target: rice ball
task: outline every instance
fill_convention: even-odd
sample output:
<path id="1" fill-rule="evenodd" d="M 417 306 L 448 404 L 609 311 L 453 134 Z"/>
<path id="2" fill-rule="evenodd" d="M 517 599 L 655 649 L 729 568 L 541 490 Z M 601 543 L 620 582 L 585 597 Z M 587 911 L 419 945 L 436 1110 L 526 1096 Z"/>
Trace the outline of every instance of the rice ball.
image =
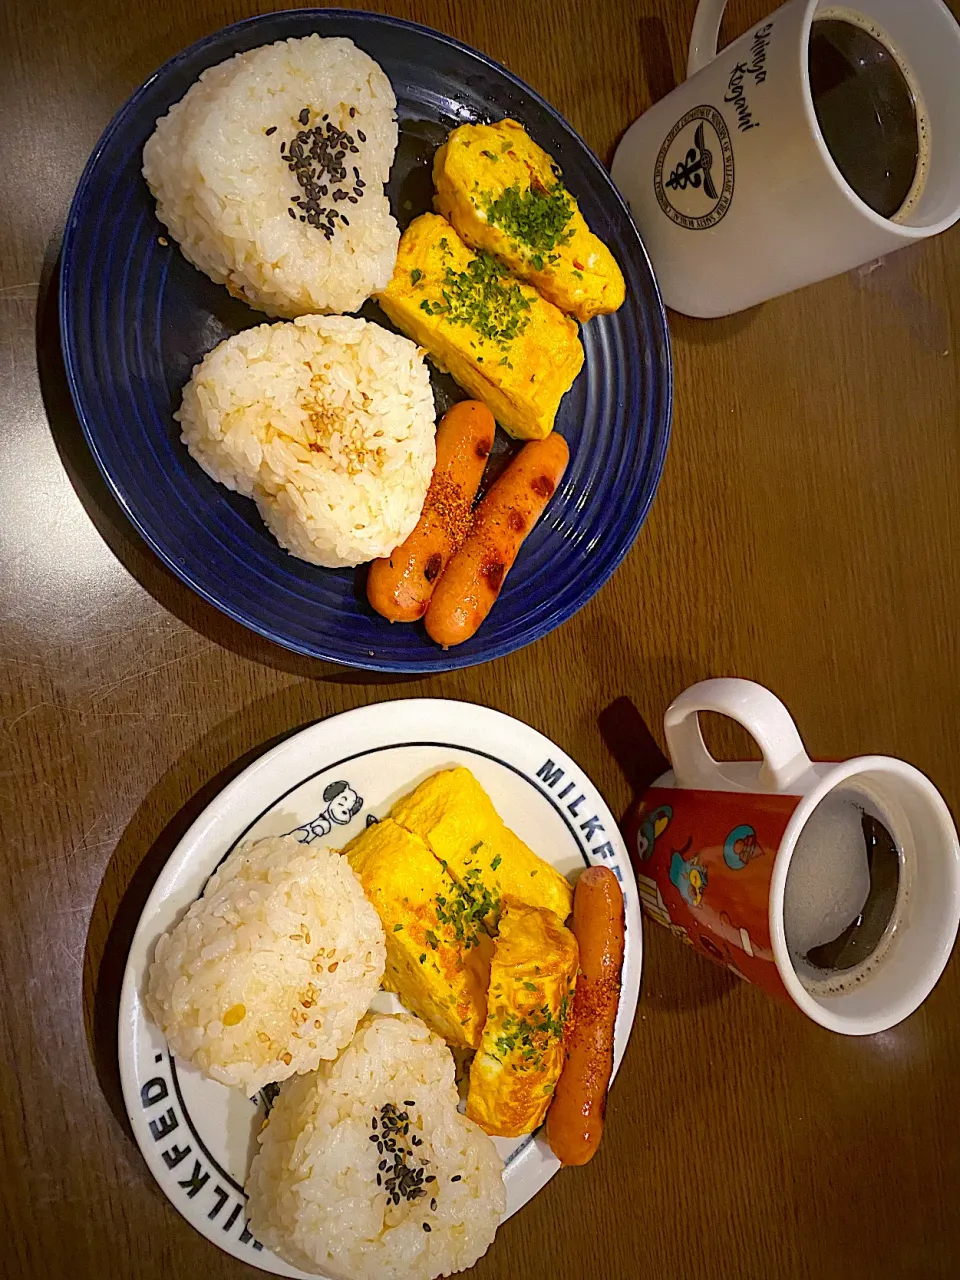
<path id="1" fill-rule="evenodd" d="M 372 322 L 345 317 L 304 316 L 291 323 L 264 324 L 222 341 L 194 370 L 176 417 L 191 455 L 214 480 L 255 500 L 262 518 L 284 549 L 309 562 L 328 567 L 347 567 L 390 554 L 412 531 L 420 516 L 435 464 L 435 406 L 429 375 L 421 350 L 411 341 Z"/>
<path id="2" fill-rule="evenodd" d="M 157 201 L 157 214 L 190 262 L 255 308 L 280 316 L 356 310 L 369 295 L 385 288 L 393 272 L 400 233 L 384 190 L 397 145 L 396 100 L 389 80 L 377 63 L 346 38 L 322 38 L 317 34 L 257 48 L 208 69 L 158 123 L 143 152 L 143 173 Z"/>
<path id="3" fill-rule="evenodd" d="M 471 1267 L 491 1244 L 505 1207 L 502 1162 L 490 1137 L 459 1111 L 453 1059 L 445 1043 L 415 1017 L 371 1014 L 361 1022 L 354 1040 L 335 1062 L 284 1086 L 270 1113 L 246 1184 L 250 1229 L 260 1241 L 298 1269 L 340 1280 L 429 1280 Z"/>
<path id="4" fill-rule="evenodd" d="M 166 1036 L 171 1051 L 216 1080 L 253 1093 L 269 1083 L 314 1070 L 322 1059 L 332 1059 L 350 1041 L 383 976 L 386 949 L 381 924 L 346 859 L 330 849 L 308 848 L 290 836 L 265 839 L 230 854 L 177 925 L 159 939 L 149 973 L 146 1000 L 147 1010 Z"/>

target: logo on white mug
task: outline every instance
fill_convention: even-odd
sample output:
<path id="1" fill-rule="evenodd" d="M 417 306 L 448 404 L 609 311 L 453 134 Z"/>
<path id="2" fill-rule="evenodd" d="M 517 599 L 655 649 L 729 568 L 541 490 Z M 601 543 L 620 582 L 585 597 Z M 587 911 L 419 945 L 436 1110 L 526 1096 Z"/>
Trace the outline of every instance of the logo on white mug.
<path id="1" fill-rule="evenodd" d="M 711 105 L 699 105 L 686 112 L 669 132 L 659 152 L 655 166 L 654 183 L 658 203 L 666 216 L 679 226 L 695 230 L 711 228 L 723 218 L 732 203 L 734 184 L 733 149 L 729 131 L 721 113 Z"/>

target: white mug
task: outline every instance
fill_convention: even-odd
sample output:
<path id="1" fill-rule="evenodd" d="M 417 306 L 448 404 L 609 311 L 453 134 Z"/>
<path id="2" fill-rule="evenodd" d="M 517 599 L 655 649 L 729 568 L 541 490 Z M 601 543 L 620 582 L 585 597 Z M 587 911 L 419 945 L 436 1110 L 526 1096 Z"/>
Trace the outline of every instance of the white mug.
<path id="1" fill-rule="evenodd" d="M 913 1012 L 929 994 L 949 959 L 960 920 L 960 843 L 949 810 L 934 785 L 911 764 L 873 754 L 837 763 L 811 762 L 787 708 L 769 690 L 750 681 L 730 678 L 706 680 L 682 692 L 664 714 L 665 735 L 673 769 L 655 782 L 626 820 L 625 831 L 645 914 L 671 930 L 681 940 L 774 996 L 791 1002 L 824 1027 L 843 1034 L 862 1035 L 886 1030 Z M 799 846 L 808 857 L 801 838 L 820 803 L 840 798 L 844 810 L 861 811 L 882 822 L 900 855 L 896 894 L 885 929 L 858 965 L 820 973 L 794 959 L 789 946 L 788 877 Z M 746 728 L 760 747 L 763 762 L 717 763 L 704 745 L 697 715 L 704 710 L 728 716 Z M 834 810 L 818 824 L 817 886 L 825 884 L 836 846 Z M 813 894 L 816 909 L 835 905 L 822 890 Z"/>
<path id="2" fill-rule="evenodd" d="M 667 306 L 695 317 L 723 316 L 858 266 L 950 227 L 960 216 L 960 27 L 942 0 L 854 0 L 846 7 L 881 29 L 890 48 L 907 67 L 924 109 L 928 145 L 926 179 L 921 195 L 899 221 L 880 216 L 852 190 L 832 157 L 819 128 L 811 91 L 807 56 L 811 26 L 818 10 L 839 8 L 825 0 L 790 0 L 718 54 L 715 48 L 726 0 L 701 0 L 695 17 L 686 80 L 632 124 L 618 144 L 611 175 L 631 207 L 649 253 Z"/>

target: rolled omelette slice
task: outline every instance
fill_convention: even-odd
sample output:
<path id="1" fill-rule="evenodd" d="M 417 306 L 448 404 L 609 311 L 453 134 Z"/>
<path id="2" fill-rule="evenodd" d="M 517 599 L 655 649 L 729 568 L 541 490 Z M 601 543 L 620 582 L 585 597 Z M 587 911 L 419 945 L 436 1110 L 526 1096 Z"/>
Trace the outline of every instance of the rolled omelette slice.
<path id="1" fill-rule="evenodd" d="M 390 814 L 396 823 L 421 839 L 457 882 L 467 889 L 491 932 L 498 924 L 501 898 L 511 897 L 530 906 L 546 908 L 564 921 L 572 908 L 573 890 L 564 876 L 537 855 L 502 821 L 489 796 L 468 768 L 461 766 L 433 774 L 408 795 L 396 802 Z"/>
<path id="2" fill-rule="evenodd" d="M 389 319 L 404 333 L 426 349 L 436 365 L 447 371 L 470 395 L 484 402 L 507 432 L 521 439 L 540 439 L 550 434 L 559 404 L 579 373 L 585 359 L 576 323 L 541 296 L 535 289 L 513 278 L 488 253 L 474 254 L 445 219 L 430 213 L 414 219 L 401 237 L 393 278 L 378 300 Z"/>
<path id="3" fill-rule="evenodd" d="M 435 206 L 469 246 L 495 255 L 517 276 L 535 286 L 545 299 L 582 321 L 617 310 L 626 296 L 622 272 L 609 249 L 588 227 L 573 196 L 565 189 L 559 168 L 515 120 L 507 119 L 495 124 L 463 125 L 454 130 L 434 160 Z"/>
<path id="4" fill-rule="evenodd" d="M 386 938 L 386 968 L 382 985 L 398 995 L 406 1007 L 452 1045 L 477 1049 L 485 1020 L 492 942 L 468 898 L 462 911 L 453 910 L 460 891 L 424 842 L 389 818 L 369 826 L 342 850 L 361 882 L 364 892 L 379 914 Z"/>
<path id="5" fill-rule="evenodd" d="M 515 1137 L 534 1131 L 543 1121 L 564 1063 L 564 1033 L 575 989 L 579 950 L 574 935 L 549 911 L 506 900 L 491 966 L 486 1022 L 480 1048 L 471 1065 L 466 1115 L 493 1136 Z"/>

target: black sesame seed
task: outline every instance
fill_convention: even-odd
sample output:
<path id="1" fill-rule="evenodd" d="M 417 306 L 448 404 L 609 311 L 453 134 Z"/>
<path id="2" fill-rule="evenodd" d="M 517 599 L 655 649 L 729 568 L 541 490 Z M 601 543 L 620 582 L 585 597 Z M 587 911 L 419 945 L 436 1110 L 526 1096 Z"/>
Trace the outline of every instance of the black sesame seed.
<path id="1" fill-rule="evenodd" d="M 269 137 L 273 135 L 277 130 L 277 126 L 272 126 L 265 130 L 265 136 Z"/>
<path id="2" fill-rule="evenodd" d="M 344 226 L 348 226 L 350 225 L 349 221 L 347 217 L 341 214 L 341 220 Z"/>
<path id="3" fill-rule="evenodd" d="M 461 1179 L 461 1175 L 458 1174 L 451 1177 L 451 1182 L 459 1182 Z"/>
<path id="4" fill-rule="evenodd" d="M 372 1119 L 372 1128 L 377 1130 L 378 1125 L 378 1121 L 376 1115 Z"/>
<path id="5" fill-rule="evenodd" d="M 289 216 L 295 220 L 296 220 L 296 214 L 292 208 L 288 208 L 287 212 L 288 212 Z"/>
<path id="6" fill-rule="evenodd" d="M 309 108 L 303 108 L 300 112 L 298 118 L 300 124 L 305 125 L 309 122 Z"/>
<path id="7" fill-rule="evenodd" d="M 280 149 L 281 155 L 283 155 L 285 151 L 286 147 L 286 142 L 282 140 Z"/>
<path id="8" fill-rule="evenodd" d="M 376 1177 L 376 1179 L 378 1187 L 382 1185 L 382 1177 L 380 1173 L 378 1173 Z"/>
<path id="9" fill-rule="evenodd" d="M 356 109 L 352 105 L 349 109 L 350 118 L 354 118 L 356 114 Z"/>
<path id="10" fill-rule="evenodd" d="M 424 1231 L 428 1233 L 432 1232 L 431 1231 L 431 1227 L 428 1223 L 424 1222 L 422 1225 Z"/>
<path id="11" fill-rule="evenodd" d="M 436 1212 L 437 1206 L 437 1202 L 436 1198 L 432 1198 L 430 1204 L 431 1210 Z"/>
<path id="12" fill-rule="evenodd" d="M 400 1201 L 400 1197 L 399 1193 L 395 1191 L 392 1197 L 394 1205 L 398 1205 Z"/>
<path id="13" fill-rule="evenodd" d="M 366 137 L 362 130 L 358 129 L 356 135 L 360 142 L 366 142 Z"/>
<path id="14" fill-rule="evenodd" d="M 424 1179 L 426 1183 L 431 1183 L 436 1182 L 437 1178 L 433 1175 L 427 1175 Z"/>
<path id="15" fill-rule="evenodd" d="M 349 202 L 353 204 L 358 204 L 358 198 L 354 195 L 349 195 L 348 198 Z"/>

